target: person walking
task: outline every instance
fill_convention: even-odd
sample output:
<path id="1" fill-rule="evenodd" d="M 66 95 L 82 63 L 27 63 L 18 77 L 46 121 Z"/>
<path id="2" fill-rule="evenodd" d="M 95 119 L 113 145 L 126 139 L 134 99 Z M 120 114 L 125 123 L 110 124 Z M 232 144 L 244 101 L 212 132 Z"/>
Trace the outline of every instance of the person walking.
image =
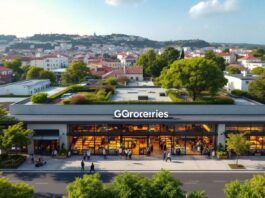
<path id="1" fill-rule="evenodd" d="M 129 150 L 125 149 L 125 157 L 126 161 L 128 157 L 128 151 Z"/>
<path id="2" fill-rule="evenodd" d="M 93 173 L 96 171 L 95 170 L 94 166 L 93 161 L 90 167 L 90 173 L 94 172 Z"/>
<path id="3" fill-rule="evenodd" d="M 69 150 L 68 153 L 68 158 L 72 157 L 71 156 L 71 150 Z"/>
<path id="4" fill-rule="evenodd" d="M 83 159 L 81 162 L 81 171 L 84 171 L 85 169 L 85 164 Z"/>
<path id="5" fill-rule="evenodd" d="M 35 162 L 34 158 L 34 154 L 31 154 L 31 161 L 33 165 Z"/>
<path id="6" fill-rule="evenodd" d="M 87 160 L 90 160 L 91 154 L 91 153 L 90 149 L 88 149 L 86 154 L 87 156 Z"/>
<path id="7" fill-rule="evenodd" d="M 130 149 L 128 152 L 128 156 L 131 161 L 132 158 L 132 151 Z"/>
<path id="8" fill-rule="evenodd" d="M 163 151 L 163 161 L 165 161 L 167 156 L 167 155 L 166 151 Z"/>
<path id="9" fill-rule="evenodd" d="M 107 157 L 106 151 L 104 147 L 103 150 L 104 151 L 102 151 L 104 159 L 108 158 Z"/>
<path id="10" fill-rule="evenodd" d="M 118 149 L 118 153 L 121 160 L 122 157 L 122 153 L 123 151 L 121 147 Z"/>
<path id="11" fill-rule="evenodd" d="M 167 160 L 170 160 L 171 163 L 171 155 L 170 150 L 167 154 L 166 161 L 167 163 Z"/>

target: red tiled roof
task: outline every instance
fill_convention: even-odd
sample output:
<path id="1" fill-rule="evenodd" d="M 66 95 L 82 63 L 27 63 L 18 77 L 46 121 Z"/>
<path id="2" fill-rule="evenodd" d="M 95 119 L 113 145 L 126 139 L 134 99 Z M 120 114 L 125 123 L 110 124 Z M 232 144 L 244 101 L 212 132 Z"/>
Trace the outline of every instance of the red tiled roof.
<path id="1" fill-rule="evenodd" d="M 143 74 L 143 68 L 139 66 L 134 66 L 130 67 L 126 67 L 126 74 Z"/>
<path id="2" fill-rule="evenodd" d="M 13 71 L 11 69 L 1 66 L 0 67 L 0 71 Z"/>
<path id="3" fill-rule="evenodd" d="M 261 60 L 261 59 L 250 55 L 242 58 L 239 59 L 242 60 Z"/>

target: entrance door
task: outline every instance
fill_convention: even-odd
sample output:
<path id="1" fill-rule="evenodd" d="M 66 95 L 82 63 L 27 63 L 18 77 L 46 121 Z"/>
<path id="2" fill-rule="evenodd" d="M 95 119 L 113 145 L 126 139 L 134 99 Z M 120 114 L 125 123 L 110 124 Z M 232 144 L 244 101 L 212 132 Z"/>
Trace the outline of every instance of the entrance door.
<path id="1" fill-rule="evenodd" d="M 35 154 L 48 155 L 50 155 L 51 154 L 53 150 L 57 149 L 58 151 L 58 140 L 34 140 L 34 150 Z"/>
<path id="2" fill-rule="evenodd" d="M 124 149 L 128 149 L 132 150 L 133 155 L 142 155 L 146 154 L 147 146 L 147 138 L 145 137 L 124 137 L 123 139 L 123 143 Z"/>

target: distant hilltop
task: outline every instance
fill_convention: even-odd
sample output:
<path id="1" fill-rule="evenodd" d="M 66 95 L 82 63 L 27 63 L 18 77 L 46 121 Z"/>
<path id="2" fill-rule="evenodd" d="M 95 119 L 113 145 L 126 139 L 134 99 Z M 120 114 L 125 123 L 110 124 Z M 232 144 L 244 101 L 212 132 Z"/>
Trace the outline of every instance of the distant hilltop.
<path id="1" fill-rule="evenodd" d="M 242 43 L 244 44 L 226 43 L 210 43 L 200 39 L 188 40 L 163 41 L 157 41 L 142 37 L 138 36 L 122 34 L 100 35 L 87 35 L 83 36 L 72 34 L 35 34 L 35 35 L 28 37 L 23 38 L 19 38 L 13 35 L 0 35 L 0 44 L 7 44 L 15 40 L 21 40 L 21 44 L 16 44 L 13 48 L 19 48 L 23 49 L 29 47 L 31 43 L 38 44 L 42 46 L 43 45 L 45 49 L 53 48 L 54 43 L 61 42 L 68 42 L 75 46 L 82 45 L 86 46 L 97 45 L 111 45 L 124 47 L 125 46 L 131 48 L 162 48 L 168 46 L 188 47 L 197 48 L 201 48 L 213 46 L 218 47 L 222 46 L 227 47 L 255 48 L 260 47 L 264 48 L 264 45 L 248 44 Z"/>

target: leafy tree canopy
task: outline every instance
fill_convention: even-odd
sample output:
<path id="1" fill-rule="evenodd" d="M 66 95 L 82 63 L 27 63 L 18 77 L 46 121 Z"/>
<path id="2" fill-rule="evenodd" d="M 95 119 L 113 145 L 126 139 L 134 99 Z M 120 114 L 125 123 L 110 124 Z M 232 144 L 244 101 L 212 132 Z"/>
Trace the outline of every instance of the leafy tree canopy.
<path id="1" fill-rule="evenodd" d="M 259 75 L 264 74 L 265 76 L 265 68 L 261 67 L 256 67 L 252 69 L 251 72 L 253 74 Z"/>
<path id="2" fill-rule="evenodd" d="M 225 185 L 224 191 L 227 198 L 260 198 L 265 197 L 265 175 L 255 175 L 249 180 L 247 180 L 243 182 L 241 182 L 237 180 L 231 182 Z"/>
<path id="3" fill-rule="evenodd" d="M 2 134 L 0 136 L 0 148 L 8 154 L 12 147 L 14 146 L 18 147 L 27 146 L 31 141 L 29 137 L 30 134 L 32 134 L 32 130 L 26 129 L 24 129 L 23 125 L 24 124 L 20 122 L 20 123 L 13 125 L 9 126 L 8 128 L 3 130 Z"/>
<path id="4" fill-rule="evenodd" d="M 21 67 L 22 63 L 21 60 L 17 59 L 13 59 L 12 61 L 6 61 L 4 62 L 4 66 L 13 70 L 14 73 L 13 80 L 19 80 L 21 77 L 23 73 L 23 71 Z"/>
<path id="5" fill-rule="evenodd" d="M 218 64 L 214 61 L 203 58 L 193 58 L 189 59 L 184 59 L 176 61 L 167 69 L 165 68 L 158 79 L 158 84 L 159 84 L 166 88 L 186 88 L 192 96 L 194 101 L 200 96 L 202 91 L 209 91 L 213 95 L 217 93 L 219 89 L 225 85 L 227 81 L 224 77 L 224 75 L 217 65 Z"/>
<path id="6" fill-rule="evenodd" d="M 240 134 L 229 134 L 228 137 L 226 144 L 227 145 L 227 149 L 236 153 L 237 157 L 236 165 L 237 163 L 238 165 L 238 156 L 242 154 L 248 150 L 249 148 L 250 143 L 247 140 L 244 133 L 242 135 L 242 133 Z"/>
<path id="7" fill-rule="evenodd" d="M 226 71 L 230 74 L 240 74 L 241 72 L 241 70 L 239 68 L 231 66 L 227 66 L 229 67 L 226 67 Z"/>
<path id="8" fill-rule="evenodd" d="M 265 75 L 260 76 L 262 77 L 253 80 L 249 85 L 248 91 L 251 97 L 255 98 L 264 103 L 265 101 Z"/>
<path id="9" fill-rule="evenodd" d="M 223 57 L 216 55 L 213 51 L 209 50 L 211 51 L 206 51 L 205 53 L 205 57 L 206 59 L 214 61 L 221 70 L 224 71 L 226 66 L 225 59 Z"/>
<path id="10" fill-rule="evenodd" d="M 70 66 L 66 69 L 66 71 L 62 76 L 62 78 L 63 84 L 67 85 L 72 84 L 76 84 L 82 82 L 89 73 L 89 69 L 85 63 L 81 61 L 73 61 Z"/>
<path id="11" fill-rule="evenodd" d="M 43 68 L 38 67 L 34 66 L 30 66 L 29 68 L 25 68 L 27 69 L 26 78 L 27 79 L 39 79 L 40 77 L 40 72 L 43 71 Z"/>
<path id="12" fill-rule="evenodd" d="M 50 71 L 46 70 L 42 70 L 42 72 L 41 70 L 39 75 L 41 80 L 42 79 L 49 79 L 50 80 L 52 85 L 54 85 L 56 81 L 56 77 L 54 73 Z"/>
<path id="13" fill-rule="evenodd" d="M 25 183 L 21 183 L 23 182 L 12 184 L 7 178 L 1 177 L 0 180 L 0 197 L 11 198 L 33 198 L 34 196 L 34 191 L 33 187 L 32 187 Z"/>

